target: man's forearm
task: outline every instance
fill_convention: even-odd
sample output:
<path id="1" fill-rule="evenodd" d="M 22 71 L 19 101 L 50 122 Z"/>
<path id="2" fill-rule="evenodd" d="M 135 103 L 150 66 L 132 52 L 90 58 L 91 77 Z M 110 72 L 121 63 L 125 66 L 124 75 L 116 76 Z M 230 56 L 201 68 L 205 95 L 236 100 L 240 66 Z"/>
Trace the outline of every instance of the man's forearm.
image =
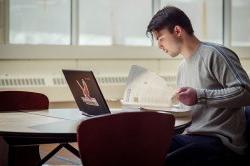
<path id="1" fill-rule="evenodd" d="M 197 91 L 198 104 L 205 104 L 210 106 L 219 107 L 240 107 L 250 105 L 250 92 L 246 88 L 241 86 L 236 86 L 238 87 L 233 87 L 215 90 L 203 89 L 199 89 L 195 90 Z"/>

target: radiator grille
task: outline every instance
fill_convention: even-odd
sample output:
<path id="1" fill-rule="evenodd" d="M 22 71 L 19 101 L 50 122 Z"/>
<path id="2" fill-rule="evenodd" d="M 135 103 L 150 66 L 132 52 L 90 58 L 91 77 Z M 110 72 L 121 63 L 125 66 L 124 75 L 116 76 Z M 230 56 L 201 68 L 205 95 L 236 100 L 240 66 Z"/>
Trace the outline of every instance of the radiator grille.
<path id="1" fill-rule="evenodd" d="M 64 77 L 57 76 L 39 77 L 25 77 L 19 78 L 21 77 L 14 77 L 7 76 L 3 77 L 0 77 L 0 87 L 34 87 L 53 86 L 67 86 L 66 81 Z M 98 84 L 102 84 L 106 85 L 111 84 L 126 84 L 127 78 L 127 76 L 99 76 L 95 79 L 97 79 Z M 167 83 L 171 84 L 175 83 L 176 79 L 176 76 L 168 75 L 166 76 L 161 76 L 165 79 Z"/>
<path id="2" fill-rule="evenodd" d="M 8 86 L 45 86 L 45 79 L 43 78 L 8 78 L 4 79 L 0 79 L 0 85 L 1 87 Z"/>

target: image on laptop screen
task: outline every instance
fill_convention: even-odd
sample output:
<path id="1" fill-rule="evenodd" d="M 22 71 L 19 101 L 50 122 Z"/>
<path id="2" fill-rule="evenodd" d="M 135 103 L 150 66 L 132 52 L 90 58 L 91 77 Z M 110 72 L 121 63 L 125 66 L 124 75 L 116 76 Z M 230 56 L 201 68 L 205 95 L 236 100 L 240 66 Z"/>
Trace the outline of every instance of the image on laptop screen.
<path id="1" fill-rule="evenodd" d="M 98 84 L 96 80 L 92 71 L 87 71 L 67 70 L 63 70 L 63 73 L 75 100 L 79 108 L 83 113 L 83 114 L 90 115 L 98 115 L 110 113 L 108 106 L 105 100 Z"/>

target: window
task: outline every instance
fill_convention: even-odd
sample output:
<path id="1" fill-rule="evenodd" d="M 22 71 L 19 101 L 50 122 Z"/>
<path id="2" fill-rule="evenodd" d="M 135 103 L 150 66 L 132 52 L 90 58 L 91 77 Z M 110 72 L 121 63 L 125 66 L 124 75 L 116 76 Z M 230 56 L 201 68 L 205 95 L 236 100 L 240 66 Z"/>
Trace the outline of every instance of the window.
<path id="1" fill-rule="evenodd" d="M 231 41 L 231 45 L 234 46 L 240 47 L 243 46 L 250 46 L 250 37 L 249 33 L 250 25 L 250 17 L 249 13 L 250 5 L 250 0 L 232 0 L 232 22 Z"/>
<path id="2" fill-rule="evenodd" d="M 223 15 L 222 8 L 222 0 L 161 0 L 161 7 L 163 7 L 166 5 L 172 5 L 177 7 L 184 11 L 190 19 L 193 26 L 195 35 L 200 39 L 206 41 L 218 43 L 222 43 L 223 39 L 222 38 L 222 26 L 223 20 L 222 13 Z"/>
<path id="3" fill-rule="evenodd" d="M 79 5 L 80 15 L 80 38 L 79 40 L 81 45 L 110 45 L 114 44 L 123 45 L 151 45 L 150 41 L 145 35 L 146 27 L 152 16 L 152 0 L 125 0 L 97 0 L 93 1 L 85 0 L 81 0 Z"/>
<path id="4" fill-rule="evenodd" d="M 249 12 L 250 4 L 250 0 L 135 0 L 68 0 L 0 0 L 0 43 L 21 44 L 71 45 L 111 46 L 115 45 L 130 46 L 151 46 L 151 40 L 145 36 L 145 31 L 154 11 L 155 12 L 167 5 L 177 6 L 185 12 L 191 20 L 196 36 L 203 41 L 213 42 L 223 44 L 237 52 L 240 56 L 249 57 L 250 43 L 250 35 L 248 35 L 250 27 L 250 17 Z"/>
<path id="5" fill-rule="evenodd" d="M 50 1 L 42 0 L 10 0 L 9 24 L 9 39 L 10 43 L 19 44 L 53 44 L 66 45 L 70 44 L 70 24 L 71 22 L 70 17 L 71 9 L 71 5 L 69 0 L 48 0 Z"/>

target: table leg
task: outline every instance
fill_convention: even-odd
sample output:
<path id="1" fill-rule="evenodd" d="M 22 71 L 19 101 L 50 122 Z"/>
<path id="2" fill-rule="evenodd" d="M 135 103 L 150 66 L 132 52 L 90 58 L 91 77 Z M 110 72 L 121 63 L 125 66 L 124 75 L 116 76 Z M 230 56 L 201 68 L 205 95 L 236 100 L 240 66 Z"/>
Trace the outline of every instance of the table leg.
<path id="1" fill-rule="evenodd" d="M 0 165 L 3 166 L 23 166 L 28 165 L 30 166 L 37 165 L 41 159 L 40 157 L 39 150 L 39 145 L 32 145 L 24 146 L 9 144 L 8 143 L 3 137 L 0 137 Z"/>

